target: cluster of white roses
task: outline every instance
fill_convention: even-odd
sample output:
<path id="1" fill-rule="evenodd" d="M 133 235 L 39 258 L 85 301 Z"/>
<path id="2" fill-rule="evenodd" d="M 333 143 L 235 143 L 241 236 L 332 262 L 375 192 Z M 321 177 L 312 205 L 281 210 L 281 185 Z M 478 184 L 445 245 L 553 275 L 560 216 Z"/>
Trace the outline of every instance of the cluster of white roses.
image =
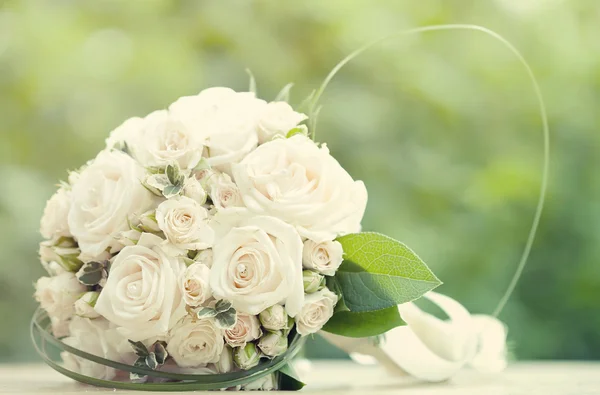
<path id="1" fill-rule="evenodd" d="M 305 115 L 294 111 L 286 102 L 265 102 L 249 92 L 236 92 L 227 88 L 210 88 L 197 95 L 180 98 L 165 110 L 156 111 L 143 118 L 131 118 L 112 132 L 103 151 L 81 169 L 73 173 L 48 202 L 41 223 L 42 242 L 39 255 L 50 276 L 38 279 L 35 296 L 52 320 L 54 334 L 73 347 L 116 361 L 131 363 L 137 359 L 133 343 L 148 349 L 163 344 L 168 354 L 164 367 L 196 372 L 224 372 L 254 367 L 260 359 L 278 357 L 288 348 L 288 334 L 295 329 L 301 336 L 319 331 L 332 315 L 339 296 L 327 288 L 325 278 L 334 274 L 342 261 L 342 247 L 335 237 L 358 231 L 368 197 L 364 184 L 353 179 L 330 154 L 325 145 L 318 145 L 306 136 Z M 77 357 L 65 357 L 65 362 L 74 370 L 97 378 L 112 379 L 119 372 Z"/>

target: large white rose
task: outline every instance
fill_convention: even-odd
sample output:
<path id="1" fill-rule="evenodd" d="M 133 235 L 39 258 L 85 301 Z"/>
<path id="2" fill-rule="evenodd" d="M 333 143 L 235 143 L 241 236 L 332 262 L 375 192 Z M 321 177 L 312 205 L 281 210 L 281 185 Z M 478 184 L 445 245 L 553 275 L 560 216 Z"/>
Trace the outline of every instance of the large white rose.
<path id="1" fill-rule="evenodd" d="M 96 311 L 111 322 L 118 326 L 118 330 L 129 339 L 136 341 L 164 335 L 173 327 L 178 320 L 186 314 L 182 296 L 178 284 L 178 280 L 185 269 L 183 259 L 167 255 L 161 246 L 165 241 L 153 234 L 143 233 L 137 245 L 125 247 L 114 259 L 111 265 L 107 281 L 95 305 Z"/>
<path id="2" fill-rule="evenodd" d="M 71 205 L 71 192 L 64 188 L 60 188 L 48 201 L 46 204 L 40 225 L 40 232 L 45 239 L 52 239 L 64 236 L 68 237 L 70 234 L 67 218 Z"/>
<path id="3" fill-rule="evenodd" d="M 36 282 L 35 287 L 36 290 L 34 296 L 44 310 L 46 310 L 50 317 L 60 320 L 66 320 L 73 316 L 74 312 L 74 304 L 81 295 L 86 292 L 86 287 L 79 282 L 73 273 L 69 272 L 64 272 L 53 277 L 42 277 Z"/>
<path id="4" fill-rule="evenodd" d="M 216 326 L 213 319 L 209 318 L 194 320 L 190 316 L 186 316 L 172 329 L 168 341 L 167 350 L 169 354 L 175 361 L 179 367 L 197 367 L 209 363 L 215 363 L 219 361 L 224 348 L 223 331 Z"/>
<path id="5" fill-rule="evenodd" d="M 156 219 L 159 227 L 164 233 L 168 241 L 180 248 L 191 250 L 199 250 L 211 247 L 214 242 L 214 232 L 209 223 L 208 212 L 199 202 L 185 196 L 181 196 L 164 201 L 160 204 L 156 210 Z"/>
<path id="6" fill-rule="evenodd" d="M 323 145 L 320 149 L 311 139 L 299 134 L 287 139 L 276 139 L 262 145 L 245 157 L 240 163 L 233 166 L 233 177 L 241 192 L 245 205 L 251 210 L 257 213 L 277 217 L 295 226 L 301 235 L 316 242 L 335 239 L 336 236 L 359 231 L 367 200 L 367 191 L 362 181 L 354 181 L 351 177 L 329 153 L 328 149 Z"/>
<path id="7" fill-rule="evenodd" d="M 285 302 L 287 312 L 292 317 L 299 311 L 303 301 L 302 265 L 301 261 L 302 247 L 301 239 L 293 227 L 276 218 L 263 216 L 244 218 L 246 216 L 234 214 L 218 220 L 224 222 L 230 219 L 237 222 L 213 247 L 213 265 L 211 271 L 210 284 L 216 298 L 229 300 L 238 312 L 255 315 L 272 305 Z"/>
<path id="8" fill-rule="evenodd" d="M 177 162 L 182 169 L 192 169 L 198 164 L 201 158 L 204 147 L 202 137 L 171 114 L 166 110 L 159 110 L 150 114 L 144 119 L 144 123 L 141 131 L 133 142 L 131 149 L 133 149 L 136 158 L 145 166 L 149 166 L 164 167 L 170 163 Z"/>
<path id="9" fill-rule="evenodd" d="M 87 318 L 78 317 L 74 317 L 69 324 L 70 337 L 63 339 L 64 343 L 85 352 L 104 358 L 118 362 L 131 363 L 131 347 L 128 355 L 123 355 L 117 350 L 118 346 L 122 344 L 125 339 L 112 329 L 109 322 L 101 318 L 92 320 Z M 117 370 L 76 356 L 65 351 L 60 354 L 67 369 L 81 374 L 99 379 L 110 380 L 114 378 Z"/>
<path id="10" fill-rule="evenodd" d="M 258 120 L 267 102 L 256 98 L 254 93 L 248 92 L 236 92 L 228 88 L 217 87 L 204 90 L 195 96 L 189 96 L 180 98 L 169 107 L 170 112 L 194 133 L 204 138 L 204 143 L 208 149 L 208 162 L 211 166 L 215 166 L 220 170 L 229 171 L 229 164 L 238 162 L 249 152 L 257 146 L 258 142 L 257 130 Z"/>
<path id="11" fill-rule="evenodd" d="M 123 247 L 116 239 L 121 232 L 129 229 L 128 219 L 136 216 L 148 210 L 153 204 L 152 194 L 143 187 L 141 182 L 144 178 L 144 169 L 128 155 L 118 151 L 102 151 L 81 173 L 72 189 L 72 203 L 68 217 L 68 223 L 72 234 L 77 240 L 83 256 L 87 260 L 96 258 L 109 248 L 114 252 Z"/>
<path id="12" fill-rule="evenodd" d="M 296 317 L 296 327 L 299 334 L 304 336 L 310 334 L 315 333 L 321 329 L 333 315 L 335 306 L 338 300 L 337 295 L 326 288 L 311 294 L 306 295 L 304 304 L 300 312 Z"/>
<path id="13" fill-rule="evenodd" d="M 106 145 L 108 149 L 118 148 L 122 143 L 126 143 L 128 146 L 128 148 L 131 148 L 140 132 L 144 123 L 144 119 L 137 117 L 132 117 L 123 122 L 123 123 L 112 131 L 109 136 L 106 140 Z"/>
<path id="14" fill-rule="evenodd" d="M 236 322 L 232 328 L 225 330 L 224 335 L 225 341 L 232 347 L 244 347 L 246 343 L 257 339 L 261 337 L 262 333 L 259 320 L 256 316 L 244 314 L 238 314 Z"/>
<path id="15" fill-rule="evenodd" d="M 284 136 L 292 129 L 308 117 L 304 114 L 295 112 L 291 106 L 285 102 L 270 102 L 265 108 L 259 120 L 258 128 L 259 132 L 259 141 L 261 144 L 270 140 L 277 135 Z"/>
<path id="16" fill-rule="evenodd" d="M 213 295 L 209 285 L 210 268 L 202 263 L 196 262 L 187 267 L 187 268 L 183 273 L 179 281 L 181 292 L 187 305 L 195 307 L 200 306 L 207 302 L 209 298 Z"/>
<path id="17" fill-rule="evenodd" d="M 343 249 L 341 243 L 329 240 L 317 243 L 311 240 L 307 240 L 304 242 L 303 255 L 303 266 L 308 269 L 312 269 L 329 276 L 333 276 L 343 261 Z"/>

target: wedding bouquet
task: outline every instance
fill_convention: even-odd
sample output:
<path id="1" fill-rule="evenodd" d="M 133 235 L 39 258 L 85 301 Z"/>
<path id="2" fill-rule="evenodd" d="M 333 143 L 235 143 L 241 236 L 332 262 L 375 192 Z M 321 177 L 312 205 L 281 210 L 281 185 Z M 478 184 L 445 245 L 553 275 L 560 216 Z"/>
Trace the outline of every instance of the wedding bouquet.
<path id="1" fill-rule="evenodd" d="M 299 389 L 302 385 L 289 364 L 307 336 L 318 332 L 353 355 L 368 354 L 391 368 L 429 380 L 444 380 L 465 364 L 501 371 L 505 363 L 505 327 L 492 317 L 472 316 L 456 301 L 430 291 L 441 283 L 411 248 L 379 233 L 361 232 L 361 222 L 367 203 L 367 191 L 362 181 L 355 181 L 330 153 L 326 145 L 315 140 L 316 102 L 323 89 L 314 94 L 307 116 L 287 104 L 289 85 L 270 103 L 255 97 L 253 82 L 249 93 L 218 87 L 204 90 L 197 95 L 179 98 L 166 109 L 153 112 L 143 118 L 131 118 L 111 132 L 102 151 L 80 169 L 71 172 L 47 203 L 41 222 L 40 258 L 49 275 L 37 280 L 35 296 L 41 307 L 32 320 L 32 336 L 39 353 L 50 366 L 73 379 L 100 386 L 149 390 L 242 389 Z M 438 320 L 410 303 L 424 295 L 446 311 L 451 321 Z M 60 348 L 62 362 L 55 360 L 47 350 L 48 344 Z M 388 333 L 386 342 L 379 336 Z"/>

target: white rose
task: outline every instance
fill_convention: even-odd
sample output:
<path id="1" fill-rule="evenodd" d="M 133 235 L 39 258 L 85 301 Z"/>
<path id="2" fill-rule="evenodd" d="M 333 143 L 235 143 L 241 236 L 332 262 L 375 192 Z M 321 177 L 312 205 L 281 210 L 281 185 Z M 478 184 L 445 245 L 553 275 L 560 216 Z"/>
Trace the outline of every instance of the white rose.
<path id="1" fill-rule="evenodd" d="M 259 338 L 262 336 L 262 332 L 260 328 L 260 323 L 257 317 L 253 315 L 242 314 L 238 314 L 235 325 L 230 329 L 225 330 L 224 335 L 225 341 L 232 347 L 244 347 L 248 341 L 249 342 Z"/>
<path id="2" fill-rule="evenodd" d="M 238 162 L 258 144 L 257 127 L 259 117 L 266 105 L 265 101 L 256 98 L 254 93 L 248 92 L 236 92 L 228 88 L 217 87 L 204 90 L 196 96 L 189 96 L 180 98 L 169 107 L 170 112 L 193 132 L 203 137 L 208 150 L 208 162 L 211 166 L 215 166 L 220 170 L 229 171 L 229 164 Z"/>
<path id="3" fill-rule="evenodd" d="M 269 332 L 262 337 L 257 344 L 260 350 L 268 357 L 273 358 L 284 353 L 288 347 L 288 341 L 287 336 L 280 331 L 276 331 L 272 332 Z"/>
<path id="4" fill-rule="evenodd" d="M 208 212 L 201 204 L 190 198 L 182 196 L 170 199 L 163 202 L 159 205 L 156 211 L 156 219 L 159 227 L 164 233 L 168 241 L 180 248 L 191 250 L 198 250 L 211 247 L 214 241 L 214 230 L 209 226 L 208 219 Z"/>
<path id="5" fill-rule="evenodd" d="M 166 110 L 159 110 L 148 115 L 144 120 L 143 128 L 131 147 L 134 151 L 135 156 L 143 166 L 163 167 L 176 161 L 182 169 L 192 169 L 198 164 L 201 158 L 204 147 L 201 136 L 187 126 L 171 114 Z"/>
<path id="6" fill-rule="evenodd" d="M 117 350 L 117 345 L 121 344 L 123 339 L 111 328 L 109 322 L 103 319 L 99 319 L 91 320 L 86 318 L 74 317 L 69 326 L 70 337 L 63 339 L 64 343 L 85 352 L 104 358 L 119 362 L 124 362 L 129 363 L 130 361 L 122 356 Z M 94 362 L 83 358 L 78 357 L 65 351 L 60 353 L 66 368 L 74 372 L 99 379 L 110 380 L 114 378 L 116 374 L 115 369 Z"/>
<path id="7" fill-rule="evenodd" d="M 129 229 L 128 218 L 133 217 L 148 210 L 153 204 L 152 194 L 143 187 L 141 183 L 144 177 L 144 169 L 128 155 L 118 151 L 102 151 L 81 173 L 72 190 L 72 203 L 68 218 L 69 227 L 73 235 L 77 240 L 84 259 L 93 259 L 99 256 L 109 248 L 114 252 L 119 250 L 122 246 L 116 239 L 121 232 Z"/>
<path id="8" fill-rule="evenodd" d="M 301 113 L 295 112 L 291 106 L 285 102 L 270 102 L 264 109 L 259 120 L 258 126 L 259 134 L 259 143 L 264 143 L 271 140 L 275 136 L 279 135 L 286 136 L 287 133 L 301 122 L 307 119 L 306 115 Z"/>
<path id="9" fill-rule="evenodd" d="M 354 181 L 351 177 L 330 154 L 324 145 L 320 148 L 306 136 L 298 134 L 288 139 L 275 139 L 260 146 L 248 155 L 238 164 L 233 166 L 233 177 L 241 192 L 245 205 L 254 212 L 279 218 L 295 226 L 301 235 L 316 242 L 335 239 L 336 236 L 359 231 L 367 200 L 367 191 L 362 181 Z"/>
<path id="10" fill-rule="evenodd" d="M 125 143 L 131 148 L 140 132 L 144 123 L 144 119 L 137 117 L 132 117 L 123 122 L 123 123 L 112 131 L 109 136 L 106 140 L 106 147 L 109 149 L 117 148 L 121 143 Z"/>
<path id="11" fill-rule="evenodd" d="M 101 315 L 119 327 L 118 330 L 127 338 L 135 341 L 144 340 L 152 337 L 164 335 L 182 317 L 186 314 L 182 296 L 178 284 L 178 280 L 185 267 L 182 259 L 167 255 L 161 246 L 164 241 L 155 235 L 143 233 L 137 245 L 125 247 L 114 259 L 111 265 L 107 281 L 95 305 L 95 310 Z"/>
<path id="12" fill-rule="evenodd" d="M 210 363 L 215 363 L 220 360 L 224 347 L 223 332 L 215 324 L 213 318 L 194 320 L 189 316 L 187 316 L 172 329 L 168 340 L 167 350 L 170 355 L 180 367 L 195 367 Z"/>
<path id="13" fill-rule="evenodd" d="M 79 282 L 73 273 L 65 272 L 53 277 L 42 277 L 38 279 L 35 285 L 36 290 L 34 296 L 44 310 L 46 310 L 49 316 L 61 320 L 66 320 L 73 316 L 74 312 L 74 302 L 86 291 L 86 287 Z"/>
<path id="14" fill-rule="evenodd" d="M 337 295 L 326 288 L 311 294 L 306 295 L 304 304 L 300 312 L 296 317 L 296 328 L 298 333 L 302 336 L 315 333 L 321 329 L 333 315 L 335 306 L 338 300 Z"/>
<path id="15" fill-rule="evenodd" d="M 68 237 L 71 235 L 69 229 L 67 218 L 71 205 L 71 192 L 61 187 L 48 201 L 46 204 L 40 225 L 40 232 L 45 239 L 54 239 L 63 236 Z"/>
<path id="16" fill-rule="evenodd" d="M 95 311 L 94 307 L 96 303 L 99 293 L 97 292 L 86 292 L 76 301 L 74 305 L 75 315 L 80 317 L 93 319 L 101 316 Z"/>
<path id="17" fill-rule="evenodd" d="M 277 382 L 274 374 L 269 374 L 247 384 L 241 386 L 244 391 L 270 391 L 276 389 L 276 384 Z"/>
<path id="18" fill-rule="evenodd" d="M 210 268 L 201 263 L 193 263 L 184 271 L 179 282 L 182 295 L 187 305 L 195 307 L 200 306 L 207 302 L 210 297 L 211 299 L 212 293 L 209 284 Z"/>
<path id="19" fill-rule="evenodd" d="M 217 369 L 218 373 L 226 373 L 230 372 L 234 369 L 233 360 L 233 354 L 232 350 L 229 346 L 225 345 L 222 353 L 219 360 L 215 365 L 216 369 Z"/>
<path id="20" fill-rule="evenodd" d="M 304 297 L 302 278 L 301 255 L 302 241 L 293 227 L 273 217 L 259 217 L 247 218 L 232 216 L 241 220 L 229 232 L 216 243 L 213 249 L 213 265 L 211 271 L 210 284 L 216 298 L 230 301 L 238 312 L 255 315 L 274 304 L 285 303 L 289 315 L 293 317 L 300 309 Z"/>
<path id="21" fill-rule="evenodd" d="M 259 316 L 261 322 L 264 328 L 268 330 L 280 330 L 288 328 L 288 316 L 283 306 L 278 304 L 276 304 L 261 312 Z"/>
<path id="22" fill-rule="evenodd" d="M 57 338 L 62 338 L 68 336 L 69 336 L 69 328 L 70 320 L 60 320 L 56 318 L 52 317 L 51 318 L 52 334 Z"/>
<path id="23" fill-rule="evenodd" d="M 210 183 L 210 196 L 214 206 L 218 209 L 223 209 L 229 207 L 239 207 L 243 206 L 243 201 L 241 197 L 240 192 L 236 184 L 232 181 L 230 176 L 226 173 L 222 173 L 211 178 Z"/>
<path id="24" fill-rule="evenodd" d="M 304 242 L 303 255 L 303 266 L 308 269 L 312 269 L 329 276 L 333 276 L 343 261 L 343 249 L 341 243 L 329 240 L 318 243 L 311 240 L 307 240 Z"/>
<path id="25" fill-rule="evenodd" d="M 200 204 L 204 204 L 206 202 L 207 196 L 206 192 L 202 186 L 199 180 L 194 177 L 190 177 L 185 180 L 183 187 L 183 192 L 184 196 L 188 197 L 196 201 Z"/>

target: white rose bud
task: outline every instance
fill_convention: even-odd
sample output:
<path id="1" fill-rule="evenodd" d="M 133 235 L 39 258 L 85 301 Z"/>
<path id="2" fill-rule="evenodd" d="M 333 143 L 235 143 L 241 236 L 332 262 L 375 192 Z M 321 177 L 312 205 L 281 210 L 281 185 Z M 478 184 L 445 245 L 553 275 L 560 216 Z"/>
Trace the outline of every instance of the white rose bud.
<path id="1" fill-rule="evenodd" d="M 248 343 L 243 347 L 239 347 L 234 349 L 234 361 L 238 367 L 244 370 L 247 370 L 255 366 L 259 363 L 261 356 L 254 343 Z"/>
<path id="2" fill-rule="evenodd" d="M 262 324 L 265 329 L 270 330 L 278 330 L 287 329 L 288 321 L 288 316 L 285 309 L 282 305 L 277 304 L 268 308 L 260 313 L 259 317 Z"/>
<path id="3" fill-rule="evenodd" d="M 80 251 L 77 247 L 62 247 L 53 245 L 51 241 L 41 242 L 39 252 L 41 261 L 45 264 L 48 264 L 54 262 L 60 265 L 65 271 L 76 272 L 82 266 L 83 262 L 79 259 Z"/>
<path id="4" fill-rule="evenodd" d="M 54 239 L 63 236 L 68 237 L 70 234 L 67 218 L 71 205 L 71 192 L 61 187 L 48 201 L 46 204 L 40 225 L 40 232 L 45 239 Z"/>
<path id="5" fill-rule="evenodd" d="M 223 351 L 219 360 L 215 365 L 216 368 L 219 373 L 227 373 L 232 371 L 234 367 L 233 364 L 233 351 L 230 346 L 225 345 Z"/>
<path id="6" fill-rule="evenodd" d="M 308 295 L 306 295 L 304 304 L 300 312 L 296 317 L 296 328 L 299 334 L 304 336 L 310 334 L 315 333 L 321 329 L 333 315 L 335 306 L 338 300 L 337 295 L 326 288 Z"/>
<path id="7" fill-rule="evenodd" d="M 224 348 L 223 333 L 215 324 L 214 320 L 210 318 L 195 320 L 188 315 L 174 327 L 167 342 L 167 351 L 173 358 L 179 367 L 197 367 L 204 364 L 218 362 L 221 358 Z"/>
<path id="8" fill-rule="evenodd" d="M 262 334 L 260 327 L 260 322 L 256 316 L 243 314 L 238 314 L 236 322 L 232 328 L 224 331 L 224 338 L 228 344 L 233 347 L 244 347 L 248 341 L 249 342 L 259 338 Z"/>
<path id="9" fill-rule="evenodd" d="M 275 136 L 279 135 L 284 136 L 301 122 L 307 119 L 306 115 L 301 113 L 295 112 L 291 106 L 285 102 L 270 102 L 265 108 L 259 120 L 258 127 L 259 133 L 259 143 L 263 143 L 270 140 Z"/>
<path id="10" fill-rule="evenodd" d="M 241 388 L 245 391 L 270 391 L 276 389 L 276 380 L 274 374 L 270 374 L 256 380 L 242 386 Z"/>
<path id="11" fill-rule="evenodd" d="M 207 196 L 206 192 L 202 186 L 199 180 L 194 177 L 190 177 L 185 180 L 183 187 L 183 192 L 184 196 L 188 197 L 196 201 L 201 204 L 203 204 L 206 202 Z"/>
<path id="12" fill-rule="evenodd" d="M 208 301 L 212 294 L 209 284 L 210 268 L 200 263 L 193 263 L 184 271 L 179 282 L 182 295 L 187 305 L 195 307 L 202 305 Z"/>
<path id="13" fill-rule="evenodd" d="M 333 276 L 343 261 L 343 249 L 341 244 L 337 241 L 326 241 L 319 243 L 317 243 L 311 240 L 304 241 L 303 254 L 303 265 L 305 268 L 315 270 L 325 275 Z"/>
<path id="14" fill-rule="evenodd" d="M 326 282 L 324 276 L 316 272 L 309 270 L 303 270 L 303 279 L 304 291 L 309 294 L 316 292 L 324 288 Z"/>
<path id="15" fill-rule="evenodd" d="M 206 249 L 198 252 L 193 259 L 194 261 L 202 264 L 210 268 L 212 267 L 213 263 L 213 253 L 212 249 Z"/>
<path id="16" fill-rule="evenodd" d="M 218 209 L 223 209 L 229 207 L 240 207 L 244 205 L 237 185 L 233 182 L 228 174 L 222 173 L 211 178 L 209 182 L 210 186 L 210 195 L 214 206 Z"/>
<path id="17" fill-rule="evenodd" d="M 171 243 L 177 247 L 189 250 L 198 250 L 211 247 L 214 241 L 214 231 L 209 225 L 208 211 L 196 201 L 187 197 L 181 196 L 161 202 L 156 211 L 156 217 L 159 227 L 164 233 L 166 237 Z"/>
<path id="18" fill-rule="evenodd" d="M 259 340 L 258 345 L 259 349 L 267 356 L 272 358 L 282 354 L 287 350 L 288 346 L 288 341 L 286 336 L 280 331 L 272 331 L 274 332 L 269 332 L 265 335 Z"/>
<path id="19" fill-rule="evenodd" d="M 75 314 L 80 317 L 93 319 L 98 317 L 101 315 L 96 312 L 94 308 L 98 297 L 100 292 L 87 292 L 80 297 L 74 304 Z"/>
<path id="20" fill-rule="evenodd" d="M 73 273 L 66 272 L 53 277 L 42 277 L 36 282 L 35 286 L 36 290 L 34 296 L 44 310 L 46 310 L 49 316 L 62 320 L 66 320 L 73 316 L 74 312 L 74 304 L 81 294 L 86 291 L 86 287 L 79 282 Z"/>
<path id="21" fill-rule="evenodd" d="M 156 219 L 156 214 L 155 210 L 151 210 L 142 214 L 139 218 L 140 223 L 139 225 L 142 230 L 146 232 L 153 233 L 161 232 Z"/>

